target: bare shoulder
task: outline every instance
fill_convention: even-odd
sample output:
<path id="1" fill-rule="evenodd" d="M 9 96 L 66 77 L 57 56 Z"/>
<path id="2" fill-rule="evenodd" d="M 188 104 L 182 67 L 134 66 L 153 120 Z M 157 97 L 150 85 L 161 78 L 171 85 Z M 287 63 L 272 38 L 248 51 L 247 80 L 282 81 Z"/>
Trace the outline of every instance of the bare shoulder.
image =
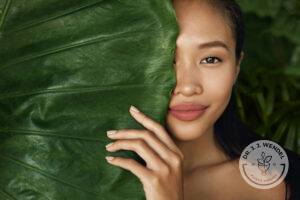
<path id="1" fill-rule="evenodd" d="M 234 198 L 234 195 L 236 200 L 238 196 L 243 197 L 239 199 L 265 199 L 280 200 L 284 200 L 285 198 L 285 183 L 283 182 L 277 186 L 273 188 L 269 189 L 258 189 L 251 186 L 247 183 L 243 179 L 239 169 L 238 159 L 233 161 L 230 161 L 223 164 L 217 169 L 216 170 L 216 174 L 222 178 L 220 179 L 228 180 L 227 185 L 228 183 L 228 189 L 229 189 L 233 192 L 232 194 Z M 219 183 L 222 184 L 222 180 L 218 179 Z"/>
<path id="2" fill-rule="evenodd" d="M 285 183 L 283 182 L 277 186 L 273 188 L 269 189 L 257 189 L 251 186 L 244 181 L 240 173 L 237 159 L 232 161 L 228 161 L 217 165 L 195 170 L 192 175 L 187 179 L 187 183 L 185 184 L 186 190 L 190 195 L 186 195 L 186 200 L 191 200 L 198 199 L 201 197 L 205 199 L 224 200 L 236 200 L 240 199 L 249 200 L 261 200 L 269 199 L 276 200 L 285 200 Z"/>

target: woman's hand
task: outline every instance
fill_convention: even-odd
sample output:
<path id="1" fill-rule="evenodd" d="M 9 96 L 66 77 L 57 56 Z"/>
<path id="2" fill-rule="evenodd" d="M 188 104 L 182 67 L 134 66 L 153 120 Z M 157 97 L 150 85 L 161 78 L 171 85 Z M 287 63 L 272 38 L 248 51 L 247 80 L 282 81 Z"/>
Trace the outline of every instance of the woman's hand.
<path id="1" fill-rule="evenodd" d="M 116 131 L 108 131 L 108 137 L 112 139 L 118 140 L 107 145 L 107 150 L 113 152 L 122 149 L 134 151 L 146 161 L 146 167 L 140 164 L 133 159 L 128 159 L 120 157 L 115 157 L 111 160 L 107 157 L 107 161 L 111 164 L 118 166 L 130 171 L 138 177 L 142 183 L 144 188 L 145 194 L 147 200 L 183 200 L 183 190 L 182 167 L 183 155 L 166 131 L 163 126 L 151 119 L 141 112 L 132 106 L 129 111 L 133 117 L 148 130 L 125 129 Z M 109 134 L 110 132 L 114 132 L 114 134 Z"/>

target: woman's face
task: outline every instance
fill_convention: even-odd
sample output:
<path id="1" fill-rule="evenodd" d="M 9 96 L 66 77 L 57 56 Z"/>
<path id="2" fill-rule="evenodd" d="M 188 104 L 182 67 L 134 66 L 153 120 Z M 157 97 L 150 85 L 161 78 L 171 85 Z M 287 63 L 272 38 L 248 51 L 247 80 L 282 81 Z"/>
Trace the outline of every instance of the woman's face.
<path id="1" fill-rule="evenodd" d="M 202 0 L 174 0 L 173 2 L 180 30 L 176 43 L 176 53 L 174 67 L 176 74 L 176 86 L 173 91 L 169 107 L 172 107 L 181 104 L 192 104 L 208 106 L 203 114 L 195 118 L 193 116 L 200 112 L 174 111 L 174 115 L 169 111 L 166 119 L 168 129 L 175 139 L 181 141 L 186 141 L 193 140 L 199 137 L 207 131 L 213 131 L 213 125 L 224 111 L 229 102 L 232 88 L 239 71 L 239 65 L 235 57 L 235 42 L 233 33 L 226 18 L 216 9 L 211 7 Z M 176 113 L 179 115 L 179 119 L 175 117 Z"/>

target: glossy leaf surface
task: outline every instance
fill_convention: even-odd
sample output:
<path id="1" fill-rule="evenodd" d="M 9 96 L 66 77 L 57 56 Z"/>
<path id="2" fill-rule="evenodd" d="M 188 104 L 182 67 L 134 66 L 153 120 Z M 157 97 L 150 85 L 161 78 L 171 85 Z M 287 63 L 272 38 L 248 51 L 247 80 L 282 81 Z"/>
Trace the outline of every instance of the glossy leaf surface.
<path id="1" fill-rule="evenodd" d="M 135 153 L 128 151 L 109 153 L 105 150 L 105 145 L 110 142 L 106 135 L 106 130 L 117 129 L 144 129 L 128 112 L 130 105 L 134 105 L 153 119 L 163 124 L 168 107 L 171 91 L 175 85 L 175 76 L 172 65 L 176 39 L 178 32 L 175 14 L 170 0 L 74 0 L 70 1 L 52 0 L 0 0 L 0 7 L 0 178 L 0 199 L 97 199 L 101 200 L 128 199 L 145 199 L 141 183 L 131 172 L 108 164 L 103 157 L 107 155 L 130 157 L 144 164 L 143 160 Z"/>

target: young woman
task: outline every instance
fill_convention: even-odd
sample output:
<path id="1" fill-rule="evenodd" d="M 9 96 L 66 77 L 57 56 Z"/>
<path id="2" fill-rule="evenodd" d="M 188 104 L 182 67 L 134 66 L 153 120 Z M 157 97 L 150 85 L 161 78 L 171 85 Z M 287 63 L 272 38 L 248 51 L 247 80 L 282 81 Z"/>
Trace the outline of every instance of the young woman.
<path id="1" fill-rule="evenodd" d="M 244 34 L 242 16 L 239 8 L 233 0 L 174 0 L 174 6 L 180 30 L 176 45 L 176 54 L 174 64 L 177 82 L 172 94 L 166 119 L 167 127 L 164 127 L 133 107 L 130 110 L 131 115 L 147 129 L 145 130 L 121 130 L 108 132 L 108 137 L 117 140 L 106 147 L 108 151 L 116 151 L 122 149 L 135 151 L 146 161 L 146 167 L 133 160 L 119 157 L 107 159 L 110 164 L 129 170 L 139 178 L 143 185 L 147 200 L 183 200 L 254 199 L 266 199 L 279 200 L 288 199 L 295 187 L 294 183 L 288 184 L 286 180 L 273 188 L 264 190 L 255 188 L 247 184 L 242 178 L 238 164 L 240 154 L 247 145 L 256 140 L 261 139 L 242 125 L 235 117 L 233 91 L 238 76 L 243 55 L 242 51 Z"/>

